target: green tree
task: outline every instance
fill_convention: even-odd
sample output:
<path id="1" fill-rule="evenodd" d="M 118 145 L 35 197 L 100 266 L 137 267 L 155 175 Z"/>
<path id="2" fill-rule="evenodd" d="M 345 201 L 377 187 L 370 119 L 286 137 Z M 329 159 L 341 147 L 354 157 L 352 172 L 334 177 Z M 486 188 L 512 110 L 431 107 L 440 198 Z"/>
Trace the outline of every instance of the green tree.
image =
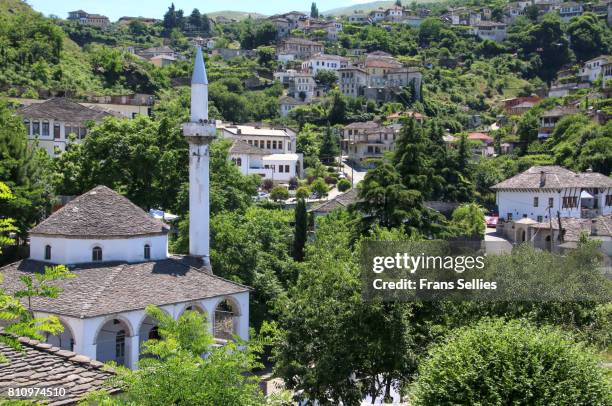
<path id="1" fill-rule="evenodd" d="M 327 116 L 329 123 L 334 124 L 342 124 L 346 122 L 347 108 L 347 103 L 345 98 L 339 91 L 333 91 L 331 97 L 331 104 L 328 111 Z"/>
<path id="2" fill-rule="evenodd" d="M 7 199 L 0 199 L 0 213 L 13 219 L 19 235 L 24 240 L 27 236 L 27 231 L 44 216 L 50 207 L 51 195 L 50 180 L 51 176 L 49 157 L 45 151 L 29 144 L 24 126 L 20 118 L 12 113 L 6 104 L 0 101 L 0 179 L 12 192 L 13 198 Z"/>
<path id="3" fill-rule="evenodd" d="M 318 198 L 322 198 L 326 196 L 327 196 L 329 188 L 325 182 L 322 178 L 317 178 L 310 186 L 310 188 L 313 194 Z"/>
<path id="4" fill-rule="evenodd" d="M 304 198 L 299 198 L 295 210 L 295 220 L 293 246 L 293 258 L 297 261 L 301 262 L 304 258 L 304 248 L 307 240 L 308 224 L 308 214 Z"/>
<path id="5" fill-rule="evenodd" d="M 202 20 L 202 16 L 198 9 L 194 8 L 192 12 L 188 18 L 188 22 L 197 30 L 201 29 Z"/>
<path id="6" fill-rule="evenodd" d="M 337 74 L 333 70 L 325 69 L 321 69 L 317 71 L 314 80 L 319 84 L 325 86 L 331 87 L 337 82 L 338 78 Z"/>
<path id="7" fill-rule="evenodd" d="M 455 209 L 452 214 L 452 221 L 455 226 L 459 228 L 462 234 L 469 237 L 474 237 L 483 238 L 486 230 L 486 227 L 484 215 L 484 211 L 481 207 L 474 203 L 467 203 L 469 204 L 464 204 Z"/>
<path id="8" fill-rule="evenodd" d="M 358 185 L 359 195 L 360 200 L 357 204 L 358 208 L 382 226 L 388 228 L 401 226 L 405 223 L 419 223 L 421 220 L 421 212 L 420 212 L 422 197 L 418 190 L 409 190 L 402 185 L 401 178 L 393 166 L 387 163 L 383 163 L 374 169 L 367 172 L 363 182 Z"/>
<path id="9" fill-rule="evenodd" d="M 319 12 L 317 6 L 315 2 L 314 1 L 311 5 L 310 17 L 315 19 L 319 17 Z"/>
<path id="10" fill-rule="evenodd" d="M 259 389 L 257 380 L 251 372 L 257 366 L 256 354 L 261 348 L 257 343 L 229 342 L 220 347 L 215 345 L 213 337 L 209 333 L 205 316 L 194 311 L 187 311 L 176 320 L 160 309 L 149 306 L 146 313 L 158 322 L 159 340 L 149 340 L 145 342 L 138 370 L 133 371 L 123 367 L 116 367 L 117 377 L 112 381 L 122 389 L 122 396 L 117 397 L 102 393 L 91 394 L 88 401 L 98 404 L 113 405 L 160 405 L 164 404 L 205 405 L 265 405 L 264 399 Z"/>
<path id="11" fill-rule="evenodd" d="M 310 189 L 306 186 L 301 186 L 297 188 L 296 193 L 296 198 L 301 199 L 307 199 L 310 195 Z"/>
<path id="12" fill-rule="evenodd" d="M 413 190 L 424 197 L 428 197 L 434 188 L 434 183 L 441 183 L 440 177 L 433 172 L 428 159 L 427 143 L 423 135 L 422 128 L 418 127 L 415 120 L 411 119 L 404 123 L 397 139 L 393 162 L 402 180 L 403 185 L 408 189 Z"/>
<path id="13" fill-rule="evenodd" d="M 281 186 L 277 186 L 272 189 L 272 190 L 270 194 L 270 198 L 275 201 L 277 202 L 279 201 L 283 201 L 289 198 L 289 193 L 286 187 Z"/>
<path id="14" fill-rule="evenodd" d="M 279 315 L 279 329 L 274 346 L 275 368 L 278 375 L 282 377 L 289 388 L 304 391 L 303 399 L 316 400 L 324 404 L 360 404 L 365 395 L 382 396 L 390 387 L 390 383 L 414 371 L 414 355 L 410 347 L 410 335 L 406 334 L 410 307 L 403 304 L 363 302 L 360 291 L 360 273 L 356 255 L 350 249 L 352 234 L 350 225 L 355 221 L 346 211 L 333 213 L 317 220 L 317 236 L 313 244 L 307 246 L 306 262 L 295 285 L 290 288 L 286 298 L 278 301 L 275 308 Z M 307 334 L 314 331 L 318 334 Z"/>
<path id="15" fill-rule="evenodd" d="M 460 329 L 444 343 L 432 349 L 428 359 L 419 366 L 419 374 L 413 390 L 413 405 L 420 406 L 460 403 L 483 404 L 513 403 L 520 404 L 591 405 L 612 405 L 612 387 L 606 378 L 597 358 L 591 351 L 559 331 L 551 328 L 534 326 L 521 321 L 488 320 L 471 327 Z"/>
<path id="16" fill-rule="evenodd" d="M 351 189 L 352 186 L 350 181 L 346 179 L 340 179 L 337 185 L 338 189 L 340 192 L 344 192 L 350 189 Z"/>
<path id="17" fill-rule="evenodd" d="M 610 42 L 612 39 L 612 35 L 607 31 L 605 26 L 601 23 L 596 15 L 590 12 L 586 12 L 580 16 L 572 19 L 569 23 L 567 30 L 570 40 L 570 46 L 579 61 L 583 62 L 587 60 L 606 53 L 610 52 Z"/>
<path id="18" fill-rule="evenodd" d="M 321 144 L 319 150 L 319 158 L 321 162 L 328 163 L 333 163 L 339 155 L 340 151 L 339 140 L 337 135 L 333 132 L 332 128 L 328 126 L 323 134 Z"/>

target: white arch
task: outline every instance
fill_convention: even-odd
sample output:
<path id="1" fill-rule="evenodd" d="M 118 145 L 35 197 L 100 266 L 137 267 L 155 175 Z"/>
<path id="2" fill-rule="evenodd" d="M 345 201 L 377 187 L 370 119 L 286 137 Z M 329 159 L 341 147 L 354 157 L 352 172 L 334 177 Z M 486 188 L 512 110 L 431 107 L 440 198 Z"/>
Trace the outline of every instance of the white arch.
<path id="1" fill-rule="evenodd" d="M 241 307 L 239 303 L 234 297 L 230 296 L 223 296 L 218 298 L 218 299 L 215 303 L 214 307 L 213 308 L 215 312 L 220 303 L 226 300 L 232 305 L 232 309 L 234 313 L 235 316 L 237 317 L 242 315 L 242 311 Z"/>
<path id="2" fill-rule="evenodd" d="M 125 324 L 128 330 L 128 336 L 134 336 L 135 331 L 132 325 L 129 320 L 125 317 L 121 315 L 112 315 L 106 317 L 98 326 L 94 336 L 94 340 L 93 344 L 97 344 L 98 337 L 102 329 L 108 322 L 116 319 L 120 321 Z"/>
<path id="3" fill-rule="evenodd" d="M 56 316 L 63 328 L 63 331 L 57 334 L 48 334 L 46 338 L 46 342 L 50 344 L 55 345 L 57 340 L 57 346 L 63 349 L 72 350 L 76 347 L 76 335 L 74 334 L 74 330 L 68 321 L 62 317 Z M 72 348 L 69 348 L 62 344 L 62 340 L 68 338 L 72 340 Z"/>
<path id="4" fill-rule="evenodd" d="M 177 314 L 177 315 L 176 319 L 180 318 L 187 310 L 187 308 L 191 307 L 194 309 L 191 309 L 197 311 L 200 313 L 205 315 L 208 322 L 210 322 L 210 317 L 209 313 L 205 307 L 205 306 L 198 302 L 194 301 L 195 302 L 188 302 L 183 304 L 180 310 Z"/>
<path id="5" fill-rule="evenodd" d="M 140 319 L 137 325 L 138 329 L 134 331 L 139 332 L 142 327 L 143 322 L 148 318 L 146 317 L 154 318 L 150 316 L 145 312 L 141 318 Z M 169 311 L 160 307 L 157 308 L 163 311 L 163 312 L 172 317 L 172 316 Z"/>

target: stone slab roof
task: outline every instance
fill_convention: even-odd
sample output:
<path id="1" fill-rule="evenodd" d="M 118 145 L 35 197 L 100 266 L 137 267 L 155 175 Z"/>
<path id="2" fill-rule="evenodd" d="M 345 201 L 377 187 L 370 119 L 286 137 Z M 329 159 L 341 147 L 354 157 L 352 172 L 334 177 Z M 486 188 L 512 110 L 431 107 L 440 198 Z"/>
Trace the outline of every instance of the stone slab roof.
<path id="1" fill-rule="evenodd" d="M 356 188 L 354 188 L 344 193 L 339 195 L 333 199 L 323 203 L 309 211 L 319 214 L 326 214 L 330 212 L 335 209 L 342 208 L 346 208 L 350 205 L 355 204 L 358 200 L 358 192 Z"/>
<path id="2" fill-rule="evenodd" d="M 65 98 L 53 98 L 41 103 L 35 103 L 19 108 L 16 112 L 21 116 L 30 119 L 42 119 L 62 121 L 66 122 L 83 124 L 89 121 L 100 121 L 104 118 L 113 114 L 90 108 Z"/>
<path id="3" fill-rule="evenodd" d="M 262 156 L 268 154 L 263 149 L 253 146 L 244 141 L 240 140 L 234 140 L 234 141 L 230 149 L 230 154 L 239 154 L 260 155 Z"/>
<path id="4" fill-rule="evenodd" d="M 591 237 L 589 238 L 605 237 L 612 238 L 612 215 L 608 215 L 604 216 L 600 216 L 590 219 L 585 219 L 565 217 L 561 219 L 561 226 L 565 232 L 564 237 L 564 241 L 569 241 L 576 242 L 580 240 L 580 234 L 585 233 Z M 544 222 L 535 224 L 534 227 L 542 229 L 550 229 L 551 223 L 553 230 L 559 230 L 559 223 L 557 218 L 553 218 L 550 222 Z"/>
<path id="5" fill-rule="evenodd" d="M 42 298 L 32 298 L 32 307 L 34 311 L 42 311 L 59 315 L 86 318 L 143 309 L 150 304 L 158 306 L 246 292 L 249 288 L 213 275 L 209 268 L 196 268 L 189 257 L 173 257 L 164 260 L 134 263 L 111 262 L 82 264 L 69 268 L 77 277 L 70 279 L 65 279 L 52 283 L 64 290 L 56 299 Z M 2 287 L 10 293 L 24 287 L 19 277 L 43 271 L 47 263 L 26 259 L 0 268 L 4 281 Z"/>
<path id="6" fill-rule="evenodd" d="M 169 227 L 159 220 L 153 218 L 126 198 L 106 186 L 98 186 L 76 198 L 50 216 L 42 222 L 30 230 L 30 235 L 52 235 L 73 238 L 79 237 L 114 238 L 128 237 L 142 235 L 151 235 L 167 233 Z"/>
<path id="7" fill-rule="evenodd" d="M 515 176 L 505 180 L 491 187 L 492 190 L 503 189 L 537 189 L 582 188 L 591 188 L 595 187 L 604 188 L 608 188 L 612 187 L 612 179 L 599 173 L 593 172 L 576 173 L 559 166 L 534 166 Z"/>
<path id="8" fill-rule="evenodd" d="M 381 127 L 381 126 L 378 122 L 372 121 L 368 121 L 364 122 L 354 122 L 349 124 L 344 127 L 344 129 L 367 129 L 365 130 L 377 129 Z"/>
<path id="9" fill-rule="evenodd" d="M 102 363 L 70 351 L 60 349 L 51 345 L 26 338 L 19 338 L 24 351 L 19 351 L 0 343 L 0 354 L 7 358 L 8 363 L 0 365 L 0 397 L 8 398 L 8 388 L 65 388 L 65 396 L 47 397 L 48 401 L 42 401 L 36 404 L 54 405 L 55 406 L 76 404 L 91 391 L 104 389 L 114 394 L 119 390 L 105 385 L 105 382 L 115 374 L 111 371 L 102 369 Z"/>

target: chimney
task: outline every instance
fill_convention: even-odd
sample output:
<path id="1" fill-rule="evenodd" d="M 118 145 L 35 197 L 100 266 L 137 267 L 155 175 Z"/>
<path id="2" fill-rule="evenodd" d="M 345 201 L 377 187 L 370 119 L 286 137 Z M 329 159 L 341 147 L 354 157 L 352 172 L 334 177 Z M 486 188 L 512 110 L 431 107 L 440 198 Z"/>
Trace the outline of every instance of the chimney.
<path id="1" fill-rule="evenodd" d="M 546 175 L 544 171 L 542 171 L 544 170 L 540 171 L 540 187 L 544 187 L 546 182 Z"/>

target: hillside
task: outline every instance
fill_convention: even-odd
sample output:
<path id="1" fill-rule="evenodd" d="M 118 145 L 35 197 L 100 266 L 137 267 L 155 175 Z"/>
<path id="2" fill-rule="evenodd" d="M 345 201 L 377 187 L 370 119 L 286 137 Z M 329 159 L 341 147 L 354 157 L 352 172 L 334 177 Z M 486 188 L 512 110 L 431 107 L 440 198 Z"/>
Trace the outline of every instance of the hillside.
<path id="1" fill-rule="evenodd" d="M 208 17 L 215 19 L 220 16 L 230 19 L 240 21 L 245 19 L 249 17 L 249 16 L 254 19 L 258 19 L 265 18 L 265 15 L 253 12 L 245 12 L 237 11 L 226 10 L 222 11 L 207 13 Z"/>
<path id="2" fill-rule="evenodd" d="M 326 16 L 340 16 L 353 14 L 357 11 L 367 13 L 376 9 L 381 8 L 387 8 L 393 6 L 395 2 L 393 1 L 373 1 L 375 2 L 361 3 L 349 6 L 331 9 L 323 11 L 320 13 Z M 416 3 L 435 3 L 437 0 L 428 0 L 426 1 L 416 1 Z"/>

